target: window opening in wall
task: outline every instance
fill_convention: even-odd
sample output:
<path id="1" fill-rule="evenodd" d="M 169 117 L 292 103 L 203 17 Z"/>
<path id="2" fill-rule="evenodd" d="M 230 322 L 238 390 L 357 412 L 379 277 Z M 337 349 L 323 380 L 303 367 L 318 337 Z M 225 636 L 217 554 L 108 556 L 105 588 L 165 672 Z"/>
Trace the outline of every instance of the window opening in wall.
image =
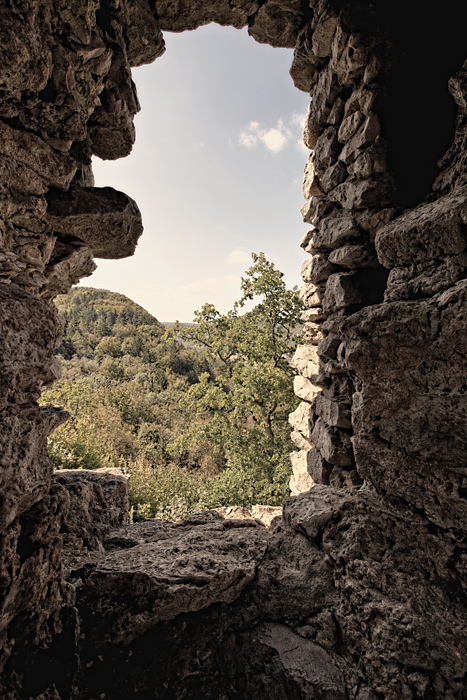
<path id="1" fill-rule="evenodd" d="M 141 208 L 145 230 L 133 258 L 115 261 L 98 260 L 98 270 L 77 289 L 57 302 L 68 323 L 59 352 L 63 358 L 63 379 L 46 392 L 44 400 L 65 404 L 73 416 L 50 437 L 50 454 L 56 467 L 93 469 L 112 466 L 131 473 L 132 519 L 156 516 L 175 519 L 216 506 L 248 506 L 254 503 L 280 504 L 289 489 L 291 441 L 287 416 L 297 407 L 289 361 L 297 342 L 301 310 L 292 287 L 300 283 L 299 269 L 304 257 L 299 244 L 305 230 L 300 214 L 302 173 L 309 153 L 301 139 L 309 97 L 295 89 L 288 72 L 294 52 L 258 44 L 243 31 L 211 25 L 193 32 L 166 36 L 167 52 L 152 65 L 133 70 L 142 110 L 136 121 L 136 144 L 130 157 L 116 161 L 93 161 L 97 186 L 112 186 L 132 196 Z M 194 327 L 177 330 L 177 340 L 165 337 L 166 329 L 160 322 L 193 322 L 193 312 L 209 301 L 222 315 L 217 317 L 209 307 L 196 319 L 207 331 L 203 337 L 209 347 L 197 347 Z M 234 306 L 243 296 L 245 305 Z"/>
<path id="2" fill-rule="evenodd" d="M 305 230 L 300 214 L 302 173 L 309 153 L 303 144 L 301 132 L 310 97 L 296 89 L 288 73 L 294 52 L 257 43 L 244 31 L 212 24 L 192 32 L 165 35 L 167 51 L 151 65 L 132 70 L 142 109 L 135 119 L 136 143 L 130 156 L 116 161 L 93 160 L 96 184 L 122 190 L 134 198 L 142 212 L 145 231 L 132 258 L 121 261 L 97 261 L 99 268 L 84 285 L 104 287 L 127 294 L 163 321 L 191 321 L 193 310 L 209 299 L 225 312 L 238 295 L 240 275 L 251 262 L 250 252 L 262 250 L 283 271 L 290 287 L 298 283 L 303 254 L 298 245 Z"/>

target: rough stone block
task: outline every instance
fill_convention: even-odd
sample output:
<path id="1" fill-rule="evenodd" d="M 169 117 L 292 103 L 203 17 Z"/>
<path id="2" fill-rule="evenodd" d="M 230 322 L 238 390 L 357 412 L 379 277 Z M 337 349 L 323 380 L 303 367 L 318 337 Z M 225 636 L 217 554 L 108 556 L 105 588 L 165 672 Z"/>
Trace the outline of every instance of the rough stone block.
<path id="1" fill-rule="evenodd" d="M 330 252 L 329 261 L 333 264 L 352 269 L 358 269 L 358 268 L 378 265 L 375 251 L 373 247 L 369 245 L 345 245 Z"/>
<path id="2" fill-rule="evenodd" d="M 323 313 L 329 314 L 356 304 L 360 304 L 363 300 L 356 273 L 343 273 L 339 272 L 333 274 L 327 279 L 326 290 L 323 300 Z"/>
<path id="3" fill-rule="evenodd" d="M 314 253 L 327 251 L 338 248 L 351 241 L 359 240 L 362 236 L 362 230 L 357 224 L 353 215 L 349 212 L 341 211 L 336 211 L 335 216 L 329 216 L 322 220 L 319 224 L 313 231 L 313 235 L 307 247 L 307 252 Z"/>
<path id="4" fill-rule="evenodd" d="M 304 178 L 302 190 L 306 200 L 316 195 L 323 195 L 324 193 L 319 180 L 314 163 L 314 155 L 312 154 L 307 162 L 304 173 Z"/>
<path id="5" fill-rule="evenodd" d="M 128 17 L 126 18 L 124 35 L 128 60 L 130 66 L 134 67 L 149 63 L 151 63 L 163 54 L 165 50 L 165 44 L 160 26 L 150 8 L 149 4 L 144 0 L 133 0 L 124 6 L 128 13 Z M 157 5 L 163 5 L 160 1 Z"/>
<path id="6" fill-rule="evenodd" d="M 306 378 L 302 376 L 298 375 L 294 377 L 294 392 L 297 397 L 304 401 L 311 403 L 321 391 Z"/>
<path id="7" fill-rule="evenodd" d="M 68 193 L 51 193 L 48 197 L 48 221 L 56 235 L 71 236 L 83 241 L 92 251 L 97 258 L 117 259 L 133 255 L 137 241 L 143 230 L 140 212 L 135 202 L 129 196 L 110 187 L 103 188 L 71 188 Z"/>
<path id="8" fill-rule="evenodd" d="M 324 12 L 320 17 L 316 26 L 313 32 L 313 40 L 312 44 L 313 52 L 317 57 L 325 58 L 331 55 L 333 40 L 337 27 L 338 21 L 338 17 Z"/>
<path id="9" fill-rule="evenodd" d="M 320 357 L 326 358 L 332 360 L 337 358 L 337 350 L 341 342 L 340 338 L 332 333 L 330 333 L 318 343 L 318 352 Z"/>
<path id="10" fill-rule="evenodd" d="M 348 38 L 339 59 L 332 62 L 332 66 L 335 71 L 339 81 L 342 86 L 349 87 L 355 84 L 363 76 L 368 60 L 368 49 L 365 45 L 363 37 L 358 34 L 351 34 Z"/>
<path id="11" fill-rule="evenodd" d="M 315 412 L 319 417 L 323 419 L 328 426 L 349 429 L 351 428 L 350 405 L 345 403 L 330 400 L 321 393 L 317 395 L 313 404 Z"/>
<path id="12" fill-rule="evenodd" d="M 312 446 L 311 441 L 307 439 L 297 430 L 293 430 L 290 436 L 292 441 L 298 449 L 303 450 L 309 450 Z"/>
<path id="13" fill-rule="evenodd" d="M 467 517 L 467 502 L 465 496 L 467 474 L 465 445 L 467 438 L 467 400 L 465 392 L 467 365 L 464 354 L 458 350 L 466 344 L 467 283 L 465 279 L 429 300 L 398 302 L 370 307 L 341 323 L 340 332 L 346 344 L 345 366 L 356 373 L 360 388 L 352 400 L 353 442 L 358 472 L 362 477 L 426 514 L 430 521 L 443 528 L 454 527 Z"/>
<path id="14" fill-rule="evenodd" d="M 338 132 L 338 139 L 340 143 L 346 143 L 353 137 L 357 130 L 365 119 L 365 115 L 358 109 L 352 112 L 349 116 L 345 117 L 341 123 Z"/>
<path id="15" fill-rule="evenodd" d="M 310 379 L 316 374 L 318 373 L 319 365 L 319 359 L 316 347 L 307 345 L 298 345 L 291 362 L 292 366 L 303 376 Z"/>
<path id="16" fill-rule="evenodd" d="M 347 168 L 343 162 L 339 160 L 336 163 L 326 170 L 322 176 L 320 185 L 324 193 L 331 191 L 346 180 L 348 175 Z"/>
<path id="17" fill-rule="evenodd" d="M 0 155 L 7 161 L 2 168 L 6 172 L 11 170 L 14 177 L 12 184 L 20 191 L 25 193 L 42 194 L 51 186 L 67 190 L 77 169 L 77 163 L 67 154 L 58 152 L 45 143 L 39 136 L 30 132 L 13 128 L 4 122 L 0 120 Z"/>
<path id="18" fill-rule="evenodd" d="M 345 209 L 349 210 L 356 209 L 364 209 L 374 207 L 384 207 L 388 205 L 393 187 L 393 183 L 390 176 L 380 175 L 372 179 L 364 180 L 355 179 L 346 181 L 327 194 L 329 200 L 338 204 Z"/>
<path id="19" fill-rule="evenodd" d="M 335 467 L 324 459 L 319 451 L 316 447 L 314 447 L 308 451 L 307 462 L 308 473 L 310 474 L 311 478 L 315 484 L 330 484 L 329 480 L 331 473 Z"/>
<path id="20" fill-rule="evenodd" d="M 305 438 L 309 443 L 311 440 L 311 433 L 313 429 L 313 417 L 314 415 L 310 403 L 303 400 L 295 410 L 295 411 L 289 414 L 289 424 Z"/>
<path id="21" fill-rule="evenodd" d="M 311 440 L 320 452 L 324 459 L 333 465 L 346 466 L 353 464 L 353 454 L 350 439 L 350 434 L 341 429 L 329 427 L 322 418 L 318 418 L 315 423 L 311 436 Z"/>
<path id="22" fill-rule="evenodd" d="M 331 167 L 337 160 L 340 151 L 340 147 L 337 136 L 337 128 L 333 126 L 328 126 L 317 140 L 314 149 L 314 160 L 316 172 L 321 176 L 327 168 Z"/>
<path id="23" fill-rule="evenodd" d="M 249 21 L 249 34 L 258 42 L 268 44 L 275 47 L 294 48 L 300 31 L 306 22 L 303 12 L 304 8 L 301 0 L 274 0 L 262 4 L 259 9 Z M 231 3 L 226 3 L 231 13 Z M 230 17 L 226 24 L 231 24 Z"/>
<path id="24" fill-rule="evenodd" d="M 328 118 L 341 90 L 336 77 L 330 69 L 327 67 L 320 72 L 318 81 L 312 93 L 313 98 L 309 106 L 307 116 L 305 121 L 304 140 L 306 146 L 311 149 L 315 149 L 318 139 L 328 123 Z"/>
<path id="25" fill-rule="evenodd" d="M 398 217 L 379 230 L 376 236 L 375 242 L 378 258 L 385 267 L 402 267 L 417 263 L 425 263 L 430 260 L 436 260 L 445 256 L 459 255 L 465 251 L 466 241 L 464 232 L 467 221 L 467 186 L 431 203 L 422 204 Z"/>
<path id="26" fill-rule="evenodd" d="M 323 60 L 316 57 L 312 52 L 312 32 L 311 27 L 308 23 L 299 33 L 295 47 L 293 61 L 289 72 L 296 88 L 307 93 L 311 91 L 318 80 Z"/>
<path id="27" fill-rule="evenodd" d="M 329 277 L 336 269 L 333 265 L 329 263 L 326 255 L 322 254 L 316 254 L 307 260 L 302 264 L 301 273 L 302 279 L 306 282 L 311 282 L 316 285 Z"/>
<path id="28" fill-rule="evenodd" d="M 311 197 L 301 209 L 302 218 L 305 223 L 313 223 L 317 215 L 319 204 L 325 199 L 321 196 L 316 196 Z"/>
<path id="29" fill-rule="evenodd" d="M 335 100 L 331 110 L 328 117 L 327 122 L 330 125 L 339 125 L 342 119 L 344 112 L 345 105 L 345 101 L 339 96 Z"/>
<path id="30" fill-rule="evenodd" d="M 371 147 L 362 152 L 356 159 L 356 160 L 349 165 L 347 169 L 350 176 L 356 176 L 363 179 L 370 178 L 376 175 L 386 172 L 387 168 L 385 151 L 380 142 L 379 145 Z"/>
<path id="31" fill-rule="evenodd" d="M 302 318 L 305 322 L 303 328 L 303 339 L 305 343 L 313 345 L 318 345 L 319 341 L 324 337 L 323 333 L 321 329 L 321 324 L 311 320 L 308 316 L 309 309 L 303 312 Z"/>
<path id="32" fill-rule="evenodd" d="M 234 5 L 226 0 L 208 3 L 198 0 L 191 2 L 187 0 L 156 0 L 154 4 L 158 22 L 162 30 L 176 32 L 196 29 L 200 26 L 214 22 L 223 25 L 230 25 L 240 29 L 248 23 L 248 17 L 254 15 L 258 10 L 260 3 L 255 0 L 236 0 Z M 274 28 L 274 22 L 267 23 L 263 17 L 262 30 L 265 34 L 264 42 L 267 42 L 267 31 L 271 31 L 271 24 Z M 260 32 L 259 24 L 256 31 Z"/>
<path id="33" fill-rule="evenodd" d="M 313 307 L 309 309 L 305 309 L 302 313 L 302 320 L 310 322 L 314 325 L 319 324 L 326 319 L 326 315 L 324 314 L 321 306 L 319 307 Z"/>
<path id="34" fill-rule="evenodd" d="M 372 110 L 376 100 L 377 91 L 372 89 L 365 85 L 353 90 L 352 93 L 345 104 L 344 115 L 344 119 L 348 118 L 350 115 L 358 110 L 362 112 L 367 117 Z"/>
<path id="35" fill-rule="evenodd" d="M 304 305 L 308 308 L 320 307 L 322 303 L 322 299 L 324 292 L 324 286 L 319 287 L 312 283 L 309 283 L 302 286 L 299 293 L 300 298 Z"/>
<path id="36" fill-rule="evenodd" d="M 354 161 L 362 151 L 376 143 L 377 139 L 380 135 L 380 125 L 379 120 L 374 111 L 370 113 L 358 129 L 354 136 L 346 143 L 338 158 L 347 164 L 349 164 Z"/>
<path id="37" fill-rule="evenodd" d="M 307 468 L 307 458 L 308 450 L 301 450 L 298 452 L 292 452 L 290 456 L 292 464 L 292 476 L 289 483 L 291 494 L 293 496 L 307 491 L 313 487 L 313 482 Z"/>
<path id="38" fill-rule="evenodd" d="M 321 700 L 345 700 L 346 693 L 343 675 L 334 663 L 331 657 L 323 648 L 291 631 L 288 626 L 271 623 L 266 623 L 260 627 L 257 634 L 260 643 L 274 649 L 281 664 L 296 687 L 300 688 L 304 697 L 315 697 Z"/>

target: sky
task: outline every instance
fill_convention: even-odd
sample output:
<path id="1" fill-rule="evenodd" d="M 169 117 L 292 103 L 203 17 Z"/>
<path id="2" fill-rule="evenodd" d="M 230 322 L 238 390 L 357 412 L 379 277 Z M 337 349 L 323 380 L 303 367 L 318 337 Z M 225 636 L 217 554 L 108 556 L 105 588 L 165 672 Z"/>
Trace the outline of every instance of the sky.
<path id="1" fill-rule="evenodd" d="M 283 272 L 287 286 L 300 285 L 300 267 L 306 256 L 298 245 L 307 229 L 299 211 L 304 202 L 301 190 L 304 167 L 309 154 L 302 141 L 303 124 L 310 97 L 295 88 L 289 74 L 294 51 L 258 44 L 244 31 L 212 24 L 192 32 L 165 33 L 166 53 L 150 65 L 132 69 L 142 111 L 135 117 L 136 143 L 129 157 L 114 161 L 93 160 L 96 186 L 112 186 L 135 199 L 141 211 L 145 229 L 133 257 L 122 260 L 97 260 L 98 270 L 80 284 L 120 292 L 140 304 L 161 321 L 192 322 L 194 311 L 209 301 L 222 313 L 226 313 L 240 296 L 240 278 L 252 263 L 251 252 L 261 252 Z"/>

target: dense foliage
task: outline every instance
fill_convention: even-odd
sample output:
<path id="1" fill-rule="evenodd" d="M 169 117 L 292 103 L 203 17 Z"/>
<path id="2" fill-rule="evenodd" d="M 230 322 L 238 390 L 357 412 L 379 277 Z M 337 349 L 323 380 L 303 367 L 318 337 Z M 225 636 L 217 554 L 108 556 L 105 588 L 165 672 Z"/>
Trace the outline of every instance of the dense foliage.
<path id="1" fill-rule="evenodd" d="M 79 287 L 56 302 L 67 323 L 59 354 L 62 359 L 62 380 L 43 393 L 43 401 L 64 404 L 71 415 L 68 422 L 56 430 L 50 438 L 49 453 L 56 468 L 82 468 L 119 467 L 130 473 L 130 497 L 134 519 L 158 516 L 177 520 L 192 512 L 223 505 L 250 505 L 257 502 L 277 504 L 286 496 L 290 469 L 288 454 L 292 450 L 286 416 L 295 408 L 289 360 L 297 342 L 300 306 L 296 290 L 286 290 L 281 273 L 261 255 L 252 255 L 254 263 L 242 281 L 242 295 L 232 311 L 223 316 L 209 303 L 195 314 L 195 325 L 166 328 L 141 307 L 118 293 Z M 250 311 L 244 311 L 246 303 L 256 301 Z"/>

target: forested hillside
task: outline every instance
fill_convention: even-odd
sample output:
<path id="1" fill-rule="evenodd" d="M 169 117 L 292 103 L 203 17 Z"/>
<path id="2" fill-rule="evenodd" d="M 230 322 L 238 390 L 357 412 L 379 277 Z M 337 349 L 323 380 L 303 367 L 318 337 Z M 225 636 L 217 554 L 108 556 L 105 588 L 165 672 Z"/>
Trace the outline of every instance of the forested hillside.
<path id="1" fill-rule="evenodd" d="M 296 404 L 291 389 L 289 357 L 295 345 L 299 303 L 295 292 L 286 290 L 279 272 L 262 257 L 256 256 L 256 275 L 246 277 L 250 287 L 231 313 L 222 317 L 210 304 L 197 313 L 197 326 L 166 328 L 145 310 L 122 295 L 104 290 L 79 287 L 56 301 L 67 324 L 58 354 L 62 360 L 62 379 L 43 393 L 43 401 L 66 405 L 71 418 L 51 435 L 49 449 L 55 468 L 95 469 L 102 467 L 118 467 L 130 473 L 130 496 L 133 518 L 156 517 L 181 518 L 192 512 L 223 505 L 249 505 L 259 502 L 277 504 L 286 496 L 289 470 L 288 452 L 292 449 L 286 417 Z M 240 314 L 241 305 L 256 295 L 263 300 L 252 311 Z M 253 290 L 251 283 L 258 285 L 258 275 L 264 288 Z M 276 303 L 275 316 L 270 302 Z"/>

